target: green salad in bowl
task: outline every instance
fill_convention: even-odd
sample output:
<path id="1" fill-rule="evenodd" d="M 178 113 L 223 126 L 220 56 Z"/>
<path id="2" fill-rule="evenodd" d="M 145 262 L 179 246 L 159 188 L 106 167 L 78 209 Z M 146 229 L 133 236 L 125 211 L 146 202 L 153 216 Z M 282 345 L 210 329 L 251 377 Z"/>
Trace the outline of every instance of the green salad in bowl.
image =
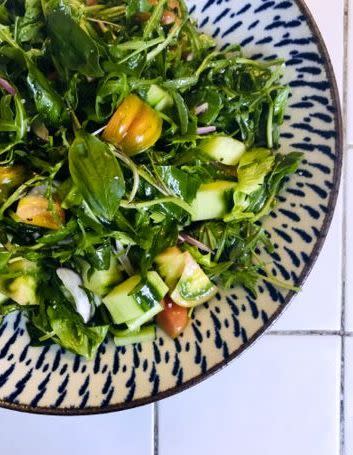
<path id="1" fill-rule="evenodd" d="M 64 0 L 27 0 L 23 2 L 9 1 L 0 6 L 0 316 L 19 310 L 26 313 L 28 330 L 33 346 L 54 343 L 90 359 L 109 335 L 118 346 L 154 339 L 156 324 L 174 339 L 186 329 L 193 309 L 214 297 L 219 289 L 242 285 L 254 295 L 259 278 L 279 286 L 293 288 L 291 283 L 281 282 L 269 273 L 259 254 L 262 248 L 272 252 L 272 243 L 259 222 L 275 208 L 277 198 L 289 175 L 296 171 L 301 159 L 301 153 L 278 153 L 279 129 L 284 119 L 289 90 L 281 81 L 285 65 L 282 60 L 259 62 L 244 57 L 239 46 L 227 46 L 217 50 L 214 40 L 197 30 L 182 0 L 106 1 L 102 3 Z"/>

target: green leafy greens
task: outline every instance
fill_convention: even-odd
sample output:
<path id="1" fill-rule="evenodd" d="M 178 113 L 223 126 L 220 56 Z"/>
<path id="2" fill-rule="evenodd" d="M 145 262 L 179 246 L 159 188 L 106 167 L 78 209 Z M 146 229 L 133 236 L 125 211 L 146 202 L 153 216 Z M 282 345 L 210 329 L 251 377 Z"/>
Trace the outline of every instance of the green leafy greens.
<path id="1" fill-rule="evenodd" d="M 149 273 L 156 268 L 155 257 L 171 246 L 190 253 L 211 281 L 224 287 L 243 286 L 256 296 L 258 280 L 267 280 L 284 287 L 293 288 L 293 283 L 280 283 L 269 275 L 258 254 L 259 249 L 274 250 L 260 220 L 275 208 L 278 196 L 289 176 L 297 171 L 301 158 L 301 153 L 279 153 L 279 129 L 284 120 L 289 90 L 281 81 L 285 66 L 282 60 L 261 62 L 246 58 L 236 44 L 219 51 L 213 39 L 198 31 L 183 1 L 107 0 L 88 2 L 81 0 L 9 0 L 0 6 L 0 316 L 19 310 L 28 316 L 28 330 L 33 345 L 56 344 L 91 359 L 109 334 L 128 333 L 126 325 L 115 325 L 98 291 L 106 293 L 131 275 L 140 274 L 141 282 L 131 295 L 146 293 Z M 108 121 L 131 93 L 154 108 L 163 123 L 162 131 L 153 145 L 129 157 L 120 143 L 111 144 L 104 140 Z M 203 152 L 203 140 L 220 136 L 233 139 L 247 150 L 229 166 Z M 76 298 L 81 298 L 80 304 L 93 309 L 89 322 L 85 321 L 70 293 L 59 279 L 57 269 L 69 269 L 77 281 Z M 205 185 L 213 189 L 215 196 L 203 202 L 202 213 L 216 205 L 217 217 L 198 218 Z M 126 126 L 129 116 L 125 112 L 118 130 L 124 138 L 132 126 L 141 128 L 136 118 Z M 135 140 L 143 140 L 143 132 L 137 129 Z"/>

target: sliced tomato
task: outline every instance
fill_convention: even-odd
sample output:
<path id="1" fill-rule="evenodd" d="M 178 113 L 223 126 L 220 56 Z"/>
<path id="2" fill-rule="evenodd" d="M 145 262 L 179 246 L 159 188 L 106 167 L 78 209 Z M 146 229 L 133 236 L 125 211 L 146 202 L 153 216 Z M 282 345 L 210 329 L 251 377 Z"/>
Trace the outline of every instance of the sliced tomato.
<path id="1" fill-rule="evenodd" d="M 53 207 L 49 210 L 49 201 L 44 196 L 38 195 L 31 195 L 21 198 L 18 204 L 16 214 L 21 222 L 27 224 L 45 228 L 55 230 L 57 230 L 61 228 L 65 221 L 65 213 L 58 201 L 53 201 Z"/>
<path id="2" fill-rule="evenodd" d="M 154 145 L 156 141 L 160 138 L 162 130 L 162 120 L 158 113 L 137 96 L 132 93 L 125 98 L 109 121 L 107 126 L 104 131 L 103 137 L 106 141 L 110 142 L 116 146 L 120 146 L 125 154 L 132 155 L 141 152 Z"/>
<path id="3" fill-rule="evenodd" d="M 167 296 L 164 300 L 164 310 L 157 315 L 156 320 L 158 326 L 168 334 L 171 338 L 175 338 L 181 334 L 187 326 L 189 322 L 188 309 L 181 307 L 175 303 Z"/>
<path id="4" fill-rule="evenodd" d="M 0 166 L 0 203 L 4 202 L 8 197 L 11 191 L 18 187 L 25 181 L 26 177 L 26 172 L 23 166 L 19 165 L 13 166 Z"/>

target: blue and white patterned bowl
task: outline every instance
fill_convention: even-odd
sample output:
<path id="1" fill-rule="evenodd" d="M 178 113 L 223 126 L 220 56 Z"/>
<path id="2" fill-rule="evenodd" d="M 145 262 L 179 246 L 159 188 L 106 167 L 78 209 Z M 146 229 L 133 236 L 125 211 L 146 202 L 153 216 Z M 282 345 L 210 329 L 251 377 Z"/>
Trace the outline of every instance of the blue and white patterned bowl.
<path id="1" fill-rule="evenodd" d="M 88 362 L 57 347 L 33 348 L 28 345 L 29 340 L 20 315 L 11 315 L 0 328 L 0 405 L 17 410 L 58 414 L 79 414 L 104 412 L 124 409 L 151 402 L 181 391 L 214 373 L 252 344 L 280 314 L 292 297 L 292 293 L 278 290 L 268 283 L 259 285 L 259 297 L 255 300 L 242 289 L 220 294 L 212 302 L 195 311 L 191 327 L 177 340 L 173 341 L 160 332 L 155 342 L 124 348 L 116 348 L 110 343 L 103 346 L 94 361 Z M 202 29 L 216 37 L 221 45 L 228 43 L 241 43 L 247 56 L 266 59 L 282 57 L 287 61 L 286 77 L 292 89 L 286 121 L 282 131 L 282 151 L 298 150 L 307 153 L 301 169 L 291 180 L 275 211 L 265 224 L 277 249 L 272 256 L 273 274 L 301 285 L 315 262 L 324 240 L 332 217 L 339 186 L 342 157 L 342 128 L 336 84 L 327 52 L 317 27 L 302 0 L 200 0 L 195 3 L 189 2 L 190 9 Z"/>

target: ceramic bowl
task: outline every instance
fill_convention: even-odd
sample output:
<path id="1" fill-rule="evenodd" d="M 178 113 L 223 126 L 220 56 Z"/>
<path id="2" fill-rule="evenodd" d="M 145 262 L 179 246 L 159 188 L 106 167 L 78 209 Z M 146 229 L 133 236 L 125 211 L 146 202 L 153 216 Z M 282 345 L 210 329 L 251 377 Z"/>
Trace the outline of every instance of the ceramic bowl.
<path id="1" fill-rule="evenodd" d="M 192 323 L 182 336 L 174 341 L 159 332 L 156 342 L 117 348 L 110 342 L 102 346 L 94 361 L 87 361 L 56 346 L 40 348 L 30 347 L 22 316 L 13 313 L 0 327 L 0 405 L 17 410 L 57 414 L 85 414 L 120 410 L 152 402 L 176 393 L 201 381 L 224 366 L 252 344 L 278 317 L 293 297 L 293 293 L 277 289 L 268 283 L 260 283 L 256 300 L 240 288 L 221 293 L 211 302 L 197 309 L 193 315 Z M 342 133 L 340 111 L 336 84 L 328 54 L 319 31 L 303 1 L 229 0 L 190 0 L 188 4 L 201 29 L 213 35 L 222 47 L 227 43 L 241 43 L 246 55 L 258 59 L 284 58 L 287 62 L 286 79 L 292 90 L 285 123 L 282 129 L 282 151 L 302 151 L 306 155 L 299 172 L 291 178 L 277 208 L 264 223 L 275 245 L 275 252 L 270 259 L 273 274 L 302 286 L 320 251 L 331 221 L 339 187 L 342 156 Z"/>

